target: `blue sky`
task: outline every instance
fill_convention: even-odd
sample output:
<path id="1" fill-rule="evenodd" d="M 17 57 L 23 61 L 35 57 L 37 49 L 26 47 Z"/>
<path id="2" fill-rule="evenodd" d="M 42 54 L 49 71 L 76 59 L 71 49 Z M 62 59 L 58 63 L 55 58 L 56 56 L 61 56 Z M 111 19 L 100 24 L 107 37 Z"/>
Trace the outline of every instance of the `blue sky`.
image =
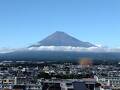
<path id="1" fill-rule="evenodd" d="M 119 40 L 120 34 L 120 0 L 0 0 L 0 47 L 13 47 L 11 48 L 25 47 L 37 42 L 41 40 L 50 34 L 56 31 L 63 31 L 83 41 L 87 41 L 92 43 L 95 44 L 101 44 L 105 46 L 114 47 L 120 47 L 120 38 Z"/>

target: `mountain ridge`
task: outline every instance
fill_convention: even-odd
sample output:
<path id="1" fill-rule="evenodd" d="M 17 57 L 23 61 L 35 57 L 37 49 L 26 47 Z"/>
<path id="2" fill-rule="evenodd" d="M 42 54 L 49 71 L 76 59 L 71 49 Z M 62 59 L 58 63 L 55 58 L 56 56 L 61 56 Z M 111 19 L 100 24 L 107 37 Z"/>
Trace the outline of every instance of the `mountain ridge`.
<path id="1" fill-rule="evenodd" d="M 88 42 L 84 42 L 77 39 L 72 36 L 71 36 L 64 32 L 58 31 L 56 31 L 56 32 L 50 35 L 44 39 L 40 41 L 36 44 L 34 44 L 28 47 L 32 47 L 47 46 L 66 46 L 81 47 L 91 47 L 96 46 Z"/>

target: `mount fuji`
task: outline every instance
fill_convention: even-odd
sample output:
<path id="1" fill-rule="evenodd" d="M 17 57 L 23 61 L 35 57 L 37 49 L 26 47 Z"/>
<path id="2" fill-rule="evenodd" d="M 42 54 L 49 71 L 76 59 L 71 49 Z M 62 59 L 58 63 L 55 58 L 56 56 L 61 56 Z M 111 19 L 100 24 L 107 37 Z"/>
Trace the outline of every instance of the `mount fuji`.
<path id="1" fill-rule="evenodd" d="M 86 48 L 90 47 L 94 47 L 96 46 L 88 42 L 84 42 L 77 39 L 71 36 L 64 32 L 58 31 L 56 31 L 56 32 L 52 34 L 46 38 L 36 44 L 30 46 L 30 47 L 34 47 L 47 46 L 65 46 L 80 47 L 85 47 Z"/>
<path id="2" fill-rule="evenodd" d="M 46 38 L 41 41 L 40 41 L 36 44 L 31 45 L 26 48 L 22 49 L 15 50 L 11 50 L 7 53 L 0 53 L 0 60 L 79 60 L 81 58 L 88 57 L 86 58 L 91 58 L 95 60 L 120 60 L 120 49 L 110 49 L 103 47 L 94 45 L 94 44 L 87 42 L 81 41 L 69 35 L 64 32 L 56 31 L 56 32 L 52 34 Z"/>

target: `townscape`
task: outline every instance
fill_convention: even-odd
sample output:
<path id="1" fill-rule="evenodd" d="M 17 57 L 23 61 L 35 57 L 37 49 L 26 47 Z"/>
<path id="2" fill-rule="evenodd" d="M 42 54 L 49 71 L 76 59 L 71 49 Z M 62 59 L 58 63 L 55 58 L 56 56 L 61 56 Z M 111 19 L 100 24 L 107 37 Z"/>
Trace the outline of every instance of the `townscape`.
<path id="1" fill-rule="evenodd" d="M 80 90 L 76 88 L 81 88 L 81 90 L 120 90 L 120 71 L 119 62 L 118 65 L 92 65 L 89 61 L 77 63 L 67 62 L 63 62 L 59 63 L 55 62 L 43 62 L 38 61 L 34 63 L 31 61 L 1 61 L 0 66 L 0 90 Z"/>
<path id="2" fill-rule="evenodd" d="M 120 0 L 0 0 L 0 90 L 120 90 L 120 36 Z"/>

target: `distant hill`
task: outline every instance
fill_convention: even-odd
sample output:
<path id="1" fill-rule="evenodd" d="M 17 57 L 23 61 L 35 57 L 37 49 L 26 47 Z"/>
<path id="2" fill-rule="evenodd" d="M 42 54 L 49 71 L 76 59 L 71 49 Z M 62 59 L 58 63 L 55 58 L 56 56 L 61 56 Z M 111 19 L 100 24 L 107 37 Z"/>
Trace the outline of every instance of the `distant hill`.
<path id="1" fill-rule="evenodd" d="M 30 46 L 30 47 L 34 47 L 47 46 L 66 46 L 81 47 L 91 47 L 96 46 L 88 42 L 84 42 L 77 39 L 63 32 L 57 31 L 56 32 L 44 39 L 36 44 Z"/>
<path id="2" fill-rule="evenodd" d="M 0 60 L 29 60 L 27 61 L 31 60 L 35 61 L 38 60 L 47 61 L 51 60 L 56 61 L 58 60 L 63 61 L 76 60 L 74 61 L 79 60 L 82 58 L 90 58 L 94 60 L 114 60 L 112 61 L 120 60 L 120 53 L 103 53 L 87 52 L 71 52 L 67 51 L 69 52 L 65 51 L 18 51 L 9 53 L 4 54 L 0 54 Z"/>

